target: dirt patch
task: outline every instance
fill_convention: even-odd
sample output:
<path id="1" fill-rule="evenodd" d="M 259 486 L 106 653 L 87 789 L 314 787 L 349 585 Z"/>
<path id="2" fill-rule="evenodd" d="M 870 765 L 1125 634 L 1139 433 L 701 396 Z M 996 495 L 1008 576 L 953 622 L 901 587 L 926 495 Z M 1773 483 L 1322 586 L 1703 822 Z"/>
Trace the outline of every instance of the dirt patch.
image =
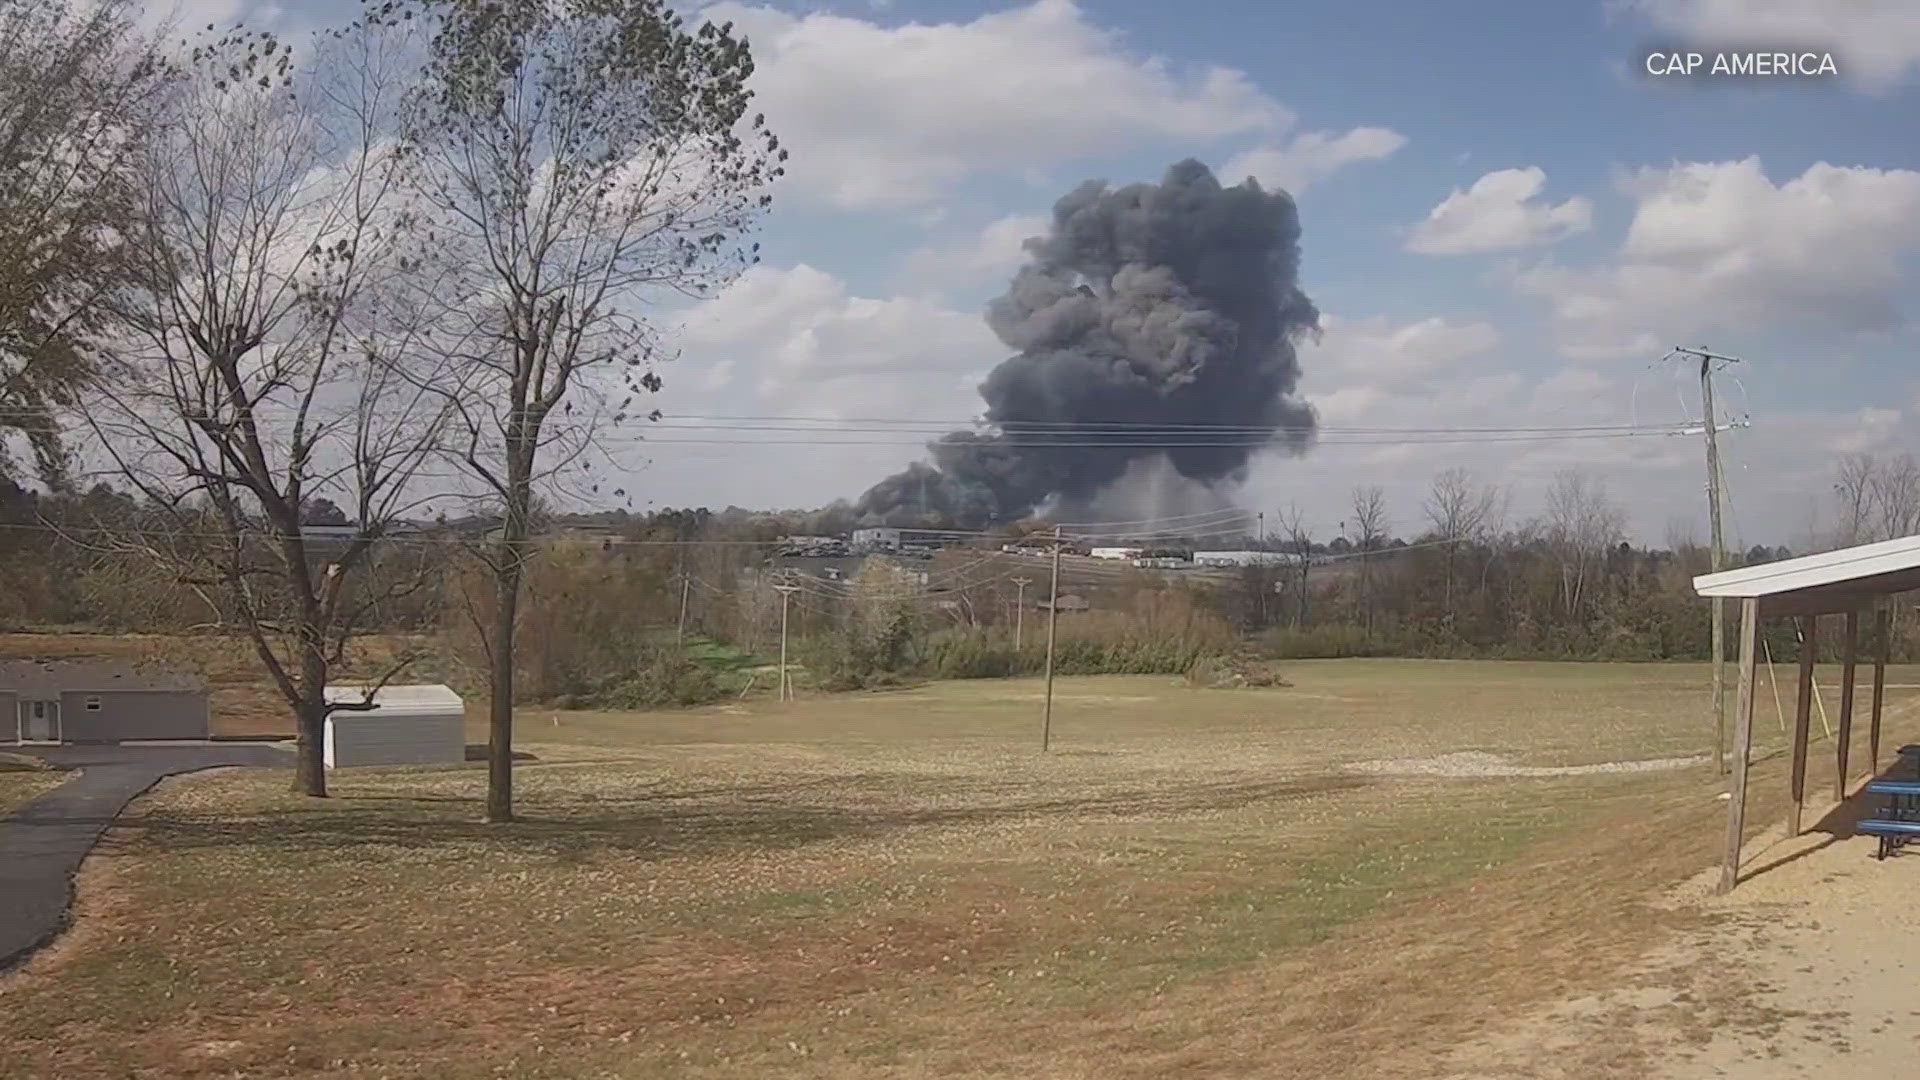
<path id="1" fill-rule="evenodd" d="M 1507 756 L 1475 751 L 1463 751 L 1422 758 L 1353 762 L 1348 768 L 1359 773 L 1411 776 L 1487 777 L 1549 777 L 1674 771 L 1702 765 L 1711 759 L 1706 755 L 1556 766 L 1531 766 L 1514 763 Z"/>

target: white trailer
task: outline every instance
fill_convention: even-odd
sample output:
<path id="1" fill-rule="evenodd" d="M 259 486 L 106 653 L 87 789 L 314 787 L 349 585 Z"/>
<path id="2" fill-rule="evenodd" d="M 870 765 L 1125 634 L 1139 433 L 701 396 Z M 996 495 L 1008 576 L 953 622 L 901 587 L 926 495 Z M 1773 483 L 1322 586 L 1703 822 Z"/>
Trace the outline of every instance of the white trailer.
<path id="1" fill-rule="evenodd" d="M 324 761 L 327 768 L 384 765 L 459 763 L 466 759 L 465 709 L 462 697 L 445 685 L 430 684 L 381 687 L 372 694 L 373 709 L 340 709 L 331 713 L 325 726 Z M 328 686 L 325 693 L 329 703 L 358 703 L 368 700 L 367 687 Z"/>

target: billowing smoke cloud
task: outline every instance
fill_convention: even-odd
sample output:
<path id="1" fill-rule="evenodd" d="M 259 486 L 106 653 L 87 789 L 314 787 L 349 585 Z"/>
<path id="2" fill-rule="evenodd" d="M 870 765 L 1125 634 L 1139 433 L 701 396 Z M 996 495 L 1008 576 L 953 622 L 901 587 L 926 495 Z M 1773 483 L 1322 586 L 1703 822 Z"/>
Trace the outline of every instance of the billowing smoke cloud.
<path id="1" fill-rule="evenodd" d="M 1243 480 L 1251 454 L 1270 446 L 1301 453 L 1311 439 L 1315 414 L 1293 395 L 1300 375 L 1295 343 L 1318 329 L 1318 312 L 1298 286 L 1300 224 L 1293 199 L 1284 191 L 1264 192 L 1254 181 L 1224 189 L 1205 165 L 1189 159 L 1170 168 L 1162 182 L 1114 188 L 1091 180 L 1056 202 L 1050 233 L 1028 241 L 1029 260 L 986 314 L 991 329 L 1015 354 L 998 365 L 980 388 L 991 432 L 955 432 L 930 446 L 936 467 L 918 464 L 877 484 L 861 498 L 858 509 L 867 520 L 943 519 L 968 526 L 1016 520 L 1041 507 L 1067 511 L 1098 506 L 1131 476 L 1170 470 L 1183 482 L 1206 489 Z"/>

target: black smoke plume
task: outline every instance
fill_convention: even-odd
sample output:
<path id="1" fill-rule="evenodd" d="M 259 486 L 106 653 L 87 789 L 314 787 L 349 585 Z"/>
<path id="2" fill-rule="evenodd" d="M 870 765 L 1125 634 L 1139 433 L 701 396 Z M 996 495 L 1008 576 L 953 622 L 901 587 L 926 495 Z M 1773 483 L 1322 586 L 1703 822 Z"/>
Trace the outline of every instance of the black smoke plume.
<path id="1" fill-rule="evenodd" d="M 1284 191 L 1265 192 L 1253 181 L 1224 189 L 1205 165 L 1191 159 L 1172 166 L 1161 183 L 1114 187 L 1090 180 L 1055 203 L 1049 235 L 1026 241 L 1029 260 L 986 314 L 991 329 L 1015 354 L 999 364 L 980 387 L 989 433 L 955 432 L 929 446 L 936 467 L 918 463 L 870 488 L 857 505 L 864 520 L 900 523 L 935 520 L 970 526 L 1021 519 L 1038 508 L 1069 510 L 1095 507 L 1122 480 L 1156 466 L 1204 488 L 1243 480 L 1252 454 L 1268 445 L 1302 453 L 1312 438 L 1314 411 L 1293 396 L 1300 375 L 1295 344 L 1318 330 L 1318 312 L 1298 286 L 1300 226 L 1294 200 Z M 1230 425 L 1233 431 L 1210 431 L 1190 425 Z"/>

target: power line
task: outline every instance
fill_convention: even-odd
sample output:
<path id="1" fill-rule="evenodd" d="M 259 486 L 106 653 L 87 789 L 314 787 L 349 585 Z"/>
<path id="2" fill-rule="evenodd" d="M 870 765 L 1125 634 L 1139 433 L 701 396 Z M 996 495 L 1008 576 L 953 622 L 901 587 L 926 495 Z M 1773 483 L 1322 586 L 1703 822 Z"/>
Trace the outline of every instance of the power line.
<path id="1" fill-rule="evenodd" d="M 980 418 L 921 419 L 884 417 L 840 417 L 663 413 L 646 421 L 661 430 L 697 430 L 795 432 L 864 432 L 949 434 L 967 428 L 996 430 L 1003 433 L 1064 434 L 1138 434 L 1142 433 L 1279 435 L 1290 434 L 1480 434 L 1596 432 L 1630 431 L 1663 426 L 1636 422 L 1617 424 L 1447 426 L 1438 427 L 1301 424 L 1242 424 L 1207 422 L 1096 420 L 988 420 Z M 414 415 L 414 410 L 383 410 L 377 407 L 348 414 L 306 417 L 306 425 L 337 424 L 364 416 L 403 417 Z M 297 418 L 268 405 L 268 411 L 254 414 L 253 423 L 265 426 L 291 426 Z M 45 415 L 35 409 L 0 409 L 0 418 L 42 419 Z M 172 423 L 179 418 L 168 416 L 143 418 L 148 423 Z M 629 418 L 640 421 L 640 413 Z"/>
<path id="2" fill-rule="evenodd" d="M 1234 508 L 1224 509 L 1190 514 L 1130 520 L 1082 522 L 1061 522 L 1059 528 L 1105 528 L 1125 526 L 1167 524 L 1190 520 L 1228 516 L 1248 517 L 1252 512 Z"/>

